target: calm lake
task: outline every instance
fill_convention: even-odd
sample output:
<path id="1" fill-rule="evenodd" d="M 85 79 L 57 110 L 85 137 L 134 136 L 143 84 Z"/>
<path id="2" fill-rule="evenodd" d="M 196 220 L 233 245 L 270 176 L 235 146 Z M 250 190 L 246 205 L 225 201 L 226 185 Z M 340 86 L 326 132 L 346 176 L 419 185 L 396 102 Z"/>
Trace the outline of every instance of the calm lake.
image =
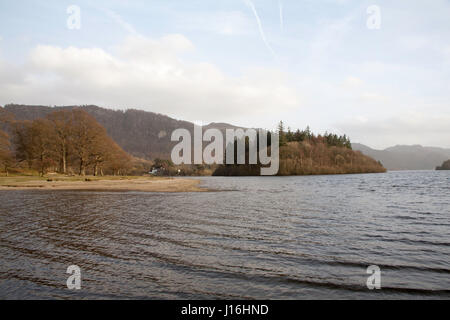
<path id="1" fill-rule="evenodd" d="M 228 191 L 168 194 L 135 192 L 0 191 L 0 299 L 90 298 L 95 299 L 122 298 L 145 299 L 307 299 L 450 298 L 450 171 L 406 171 L 381 174 L 289 177 L 202 177 L 204 186 Z M 69 290 L 66 286 L 68 265 L 78 265 L 81 269 L 81 290 Z M 369 275 L 366 271 L 369 265 L 377 265 L 381 270 L 381 290 L 369 290 L 365 284 Z"/>

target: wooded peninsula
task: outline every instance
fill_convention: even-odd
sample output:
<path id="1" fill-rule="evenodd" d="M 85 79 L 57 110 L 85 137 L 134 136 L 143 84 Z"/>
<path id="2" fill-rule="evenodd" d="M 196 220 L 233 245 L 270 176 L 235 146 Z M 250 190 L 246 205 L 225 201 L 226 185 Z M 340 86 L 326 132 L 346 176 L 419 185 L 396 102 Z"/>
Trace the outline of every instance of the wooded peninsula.
<path id="1" fill-rule="evenodd" d="M 387 172 L 381 163 L 357 151 L 352 150 L 350 139 L 345 134 L 341 136 L 330 133 L 315 135 L 308 127 L 304 130 L 291 131 L 291 129 L 285 130 L 282 120 L 278 126 L 277 132 L 279 137 L 280 155 L 280 164 L 278 175 L 304 175 L 337 174 L 372 173 L 376 173 Z M 223 176 L 236 176 L 259 175 L 261 165 L 258 164 L 254 165 L 221 165 L 215 170 L 214 175 Z"/>

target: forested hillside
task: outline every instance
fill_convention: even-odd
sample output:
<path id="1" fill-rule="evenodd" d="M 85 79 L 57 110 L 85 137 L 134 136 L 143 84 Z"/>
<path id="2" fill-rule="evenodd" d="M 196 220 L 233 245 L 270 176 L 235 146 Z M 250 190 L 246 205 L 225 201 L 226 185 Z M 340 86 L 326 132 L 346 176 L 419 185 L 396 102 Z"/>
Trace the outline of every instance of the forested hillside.
<path id="1" fill-rule="evenodd" d="M 89 105 L 79 107 L 75 106 L 56 107 L 19 105 L 12 104 L 4 106 L 4 110 L 10 113 L 18 120 L 32 120 L 45 117 L 49 114 L 57 110 L 71 110 L 75 108 L 80 108 L 88 113 L 98 121 L 106 130 L 109 136 L 122 148 L 127 152 L 135 156 L 147 159 L 169 159 L 171 151 L 176 142 L 170 142 L 170 135 L 175 129 L 182 128 L 188 129 L 192 135 L 194 125 L 190 122 L 177 120 L 161 114 L 139 110 L 131 109 L 125 111 L 121 110 L 112 110 Z M 216 128 L 223 131 L 227 128 L 235 128 L 237 127 L 224 123 L 212 123 L 204 127 L 205 129 Z"/>
<path id="2" fill-rule="evenodd" d="M 257 166 L 234 165 L 214 166 L 194 165 L 175 168 L 170 160 L 170 154 L 174 145 L 178 143 L 170 141 L 171 134 L 175 129 L 184 128 L 189 130 L 193 136 L 193 123 L 177 120 L 160 114 L 132 109 L 127 111 L 105 109 L 95 106 L 75 106 L 57 107 L 14 105 L 7 105 L 1 110 L 1 115 L 10 126 L 0 133 L 1 150 L 2 163 L 9 163 L 9 150 L 14 150 L 14 161 L 26 163 L 43 174 L 51 167 L 62 173 L 66 172 L 65 166 L 70 167 L 72 173 L 84 174 L 88 170 L 95 175 L 104 170 L 114 173 L 129 170 L 130 154 L 136 157 L 150 159 L 159 167 L 164 167 L 166 173 L 175 174 L 181 168 L 181 174 L 211 174 L 214 169 L 216 175 L 252 175 L 259 171 Z M 312 133 L 309 128 L 293 131 L 284 129 L 281 121 L 278 130 L 280 141 L 280 175 L 323 174 L 372 172 L 381 172 L 386 171 L 380 163 L 359 152 L 353 151 L 350 140 L 346 135 L 340 136 L 331 133 L 317 134 Z M 225 123 L 211 123 L 203 129 L 216 128 L 223 132 L 228 128 L 238 128 Z M 92 139 L 79 137 L 83 128 L 91 132 Z M 64 144 L 65 139 L 69 139 L 70 143 L 66 148 Z M 66 126 L 70 127 L 67 132 L 62 132 Z M 83 149 L 83 144 L 91 144 Z M 69 153 L 66 157 L 64 152 Z"/>

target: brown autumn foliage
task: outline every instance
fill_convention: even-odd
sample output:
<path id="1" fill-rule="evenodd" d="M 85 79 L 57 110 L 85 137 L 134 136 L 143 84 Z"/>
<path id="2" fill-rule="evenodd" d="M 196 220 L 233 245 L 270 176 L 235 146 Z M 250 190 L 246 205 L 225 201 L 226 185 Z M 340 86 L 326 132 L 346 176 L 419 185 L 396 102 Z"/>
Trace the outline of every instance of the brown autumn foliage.
<path id="1" fill-rule="evenodd" d="M 73 115 L 70 111 L 62 110 L 51 113 L 46 117 L 50 122 L 54 130 L 54 135 L 56 151 L 59 155 L 60 165 L 60 172 L 65 174 L 67 171 L 67 158 L 69 151 L 69 147 L 72 131 L 72 115 Z"/>
<path id="2" fill-rule="evenodd" d="M 84 111 L 76 109 L 71 112 L 70 129 L 70 144 L 72 151 L 74 162 L 78 164 L 78 175 L 86 175 L 86 170 L 89 166 L 93 166 L 94 174 L 96 176 L 98 168 L 110 155 L 113 147 L 112 140 L 107 136 L 106 131 L 95 119 Z"/>
<path id="3" fill-rule="evenodd" d="M 11 148 L 10 138 L 7 132 L 3 130 L 3 127 L 6 127 L 8 123 L 14 118 L 7 112 L 2 109 L 0 111 L 0 165 L 4 171 L 7 176 L 9 172 L 9 169 L 13 166 L 14 162 L 13 154 Z"/>
<path id="4" fill-rule="evenodd" d="M 9 141 L 9 137 L 7 133 L 2 130 L 0 130 L 0 164 L 2 167 L 6 175 L 8 175 L 10 167 L 12 166 L 14 162 L 13 157 L 11 150 L 11 146 Z"/>
<path id="5" fill-rule="evenodd" d="M 10 122 L 9 131 L 12 138 L 12 163 L 18 173 L 38 171 L 41 175 L 47 172 L 57 172 L 63 174 L 122 175 L 140 175 L 148 173 L 153 168 L 165 167 L 165 170 L 157 173 L 163 175 L 211 175 L 214 170 L 214 166 L 200 165 L 191 165 L 175 166 L 168 160 L 161 160 L 157 158 L 152 161 L 127 154 L 105 131 L 104 127 L 97 122 L 94 117 L 99 112 L 103 112 L 102 115 L 123 115 L 123 113 L 99 108 L 81 108 L 73 107 L 63 108 L 29 107 L 20 115 L 30 118 L 16 122 L 14 114 L 4 108 L 0 108 L 0 114 L 7 114 Z M 134 127 L 139 121 L 139 128 L 146 127 L 145 131 L 158 129 L 164 122 L 165 117 L 160 115 L 152 122 L 142 121 L 143 116 L 148 116 L 146 112 L 130 111 L 125 115 L 133 121 L 131 124 L 121 118 L 108 117 L 103 119 L 113 133 L 115 128 L 122 128 L 125 122 L 126 128 L 122 131 L 127 133 L 126 139 L 119 139 L 126 147 L 143 141 Z M 165 148 L 170 151 L 170 143 L 161 140 L 160 142 L 166 144 Z M 51 137 L 51 143 L 47 143 L 42 139 L 46 137 Z M 161 158 L 167 158 L 167 154 L 161 153 Z M 173 126 L 180 121 L 173 120 Z M 34 144 L 40 141 L 39 148 Z M 152 149 L 160 150 L 152 145 Z M 40 134 L 46 131 L 47 135 Z M 166 135 L 163 139 L 169 139 Z"/>
<path id="6" fill-rule="evenodd" d="M 58 172 L 64 174 L 95 175 L 102 174 L 126 175 L 128 171 L 133 169 L 133 159 L 114 142 L 107 134 L 105 129 L 91 116 L 86 112 L 80 109 L 62 110 L 51 113 L 44 118 L 40 118 L 30 121 L 11 121 L 13 136 L 12 148 L 9 147 L 9 138 L 2 134 L 5 138 L 0 141 L 0 159 L 3 165 L 3 150 L 11 150 L 11 161 L 14 150 L 14 159 L 18 167 L 24 166 L 29 169 L 37 170 L 41 176 L 50 171 Z M 149 164 L 142 166 L 142 170 L 148 170 Z M 4 139 L 8 141 L 3 143 Z"/>
<path id="7" fill-rule="evenodd" d="M 370 173 L 385 172 L 386 170 L 380 163 L 358 151 L 354 151 L 345 147 L 329 146 L 323 142 L 318 142 L 314 144 L 306 141 L 300 142 L 290 142 L 285 146 L 280 148 L 280 162 L 279 175 L 303 175 L 326 174 L 340 174 L 363 173 Z"/>
<path id="8" fill-rule="evenodd" d="M 33 164 L 40 174 L 40 175 L 44 175 L 49 167 L 55 166 L 56 154 L 56 146 L 54 142 L 54 129 L 48 119 L 38 119 L 32 122 L 31 122 L 29 127 L 26 129 L 31 131 L 28 133 L 29 139 L 28 143 L 31 145 L 27 146 L 30 150 L 30 153 L 34 162 Z"/>

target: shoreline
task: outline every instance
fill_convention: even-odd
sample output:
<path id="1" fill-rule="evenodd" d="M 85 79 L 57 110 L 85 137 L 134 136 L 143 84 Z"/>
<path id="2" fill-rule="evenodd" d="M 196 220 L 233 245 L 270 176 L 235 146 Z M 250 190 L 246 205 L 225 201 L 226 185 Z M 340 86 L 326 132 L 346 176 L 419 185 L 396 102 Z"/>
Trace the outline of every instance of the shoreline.
<path id="1" fill-rule="evenodd" d="M 34 177 L 19 176 L 17 177 L 0 177 L 0 191 L 15 190 L 43 190 L 90 191 L 115 191 L 119 192 L 124 191 L 159 192 L 169 193 L 186 192 L 206 192 L 211 190 L 198 186 L 202 181 L 195 179 L 189 179 L 166 177 L 148 177 L 118 178 L 114 177 L 109 179 L 104 177 L 92 179 L 92 177 L 62 178 L 51 179 Z"/>

